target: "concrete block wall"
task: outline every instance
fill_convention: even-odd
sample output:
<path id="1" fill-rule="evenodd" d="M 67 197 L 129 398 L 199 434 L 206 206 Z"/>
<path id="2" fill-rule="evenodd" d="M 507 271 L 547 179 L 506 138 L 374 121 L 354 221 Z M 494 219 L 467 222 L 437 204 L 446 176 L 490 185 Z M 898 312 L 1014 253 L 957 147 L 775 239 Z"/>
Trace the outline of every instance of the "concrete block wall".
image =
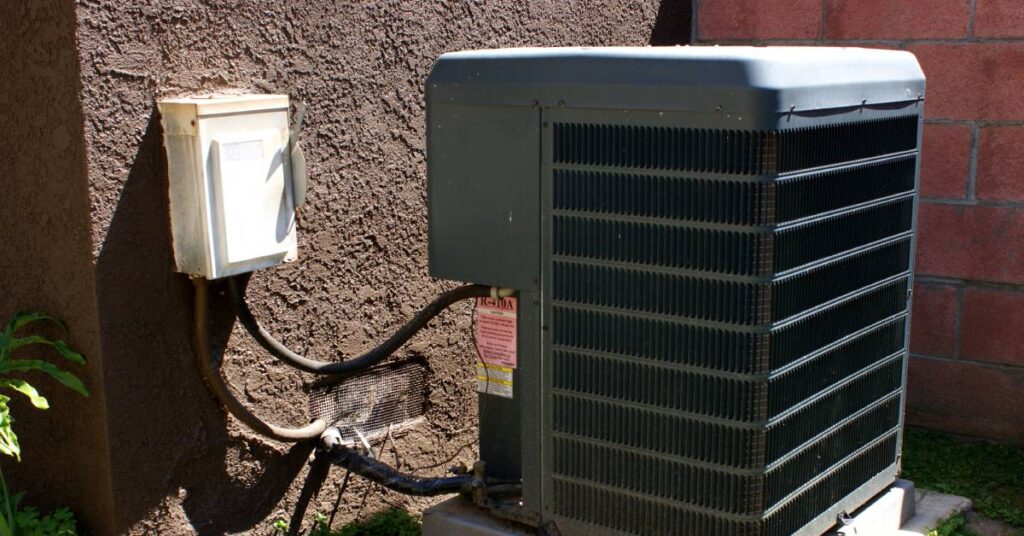
<path id="1" fill-rule="evenodd" d="M 910 50 L 918 57 L 928 78 L 921 184 L 920 231 L 913 313 L 908 414 L 909 424 L 957 433 L 1013 441 L 1024 441 L 1024 280 L 1024 2 L 1017 0 L 696 0 L 693 41 L 704 44 L 859 46 Z"/>

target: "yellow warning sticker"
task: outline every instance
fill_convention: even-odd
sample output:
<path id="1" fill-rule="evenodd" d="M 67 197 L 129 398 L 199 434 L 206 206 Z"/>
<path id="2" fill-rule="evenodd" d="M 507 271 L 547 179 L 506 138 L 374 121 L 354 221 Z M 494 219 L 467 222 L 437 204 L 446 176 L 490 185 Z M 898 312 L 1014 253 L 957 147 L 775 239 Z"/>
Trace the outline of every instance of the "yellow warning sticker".
<path id="1" fill-rule="evenodd" d="M 488 394 L 509 398 L 513 398 L 513 368 L 492 364 L 486 364 L 477 362 L 477 386 L 478 392 Z"/>

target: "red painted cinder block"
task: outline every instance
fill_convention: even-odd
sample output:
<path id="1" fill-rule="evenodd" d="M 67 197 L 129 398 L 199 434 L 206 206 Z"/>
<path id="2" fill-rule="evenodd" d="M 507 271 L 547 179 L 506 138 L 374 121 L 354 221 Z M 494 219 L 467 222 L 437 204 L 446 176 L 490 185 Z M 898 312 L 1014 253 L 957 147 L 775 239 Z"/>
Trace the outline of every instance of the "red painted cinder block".
<path id="1" fill-rule="evenodd" d="M 1024 127 L 1014 126 L 981 128 L 976 185 L 976 195 L 979 199 L 1015 201 L 1024 201 Z"/>
<path id="2" fill-rule="evenodd" d="M 974 35 L 978 37 L 995 38 L 1024 37 L 1024 3 L 1020 0 L 976 0 L 974 30 Z"/>
<path id="3" fill-rule="evenodd" d="M 929 124 L 924 127 L 922 153 L 920 194 L 925 197 L 942 198 L 965 198 L 966 192 L 971 152 L 971 129 L 964 125 L 941 125 Z"/>
<path id="4" fill-rule="evenodd" d="M 958 307 L 955 287 L 917 283 L 914 287 L 910 351 L 917 354 L 946 357 L 953 356 L 955 349 L 956 321 Z"/>
<path id="5" fill-rule="evenodd" d="M 961 333 L 961 355 L 966 358 L 991 362 L 1024 366 L 1024 296 L 1024 291 L 967 289 L 964 296 L 964 304 Z"/>
<path id="6" fill-rule="evenodd" d="M 774 39 L 810 39 L 819 37 L 823 7 L 822 0 L 704 0 L 700 5 L 698 14 L 698 35 L 701 40 L 751 40 Z"/>
<path id="7" fill-rule="evenodd" d="M 928 79 L 925 109 L 926 117 L 934 118 L 965 119 L 1024 120 L 1024 60 L 1024 43 L 970 43 L 966 44 L 932 44 L 911 46 L 906 48 L 917 56 Z"/>
<path id="8" fill-rule="evenodd" d="M 1024 443 L 1024 406 L 1021 402 L 1021 395 L 1024 391 L 1024 370 L 1003 369 L 956 361 L 944 361 L 910 358 L 906 420 L 907 424 L 967 435 Z"/>
<path id="9" fill-rule="evenodd" d="M 922 203 L 920 207 L 917 269 L 917 273 L 975 280 L 1011 283 L 1024 283 L 1024 209 L 1003 207 L 963 206 Z"/>
<path id="10" fill-rule="evenodd" d="M 932 38 L 961 38 L 967 35 L 970 4 L 968 0 L 828 0 L 828 11 L 825 35 L 830 39 L 909 39 Z"/>

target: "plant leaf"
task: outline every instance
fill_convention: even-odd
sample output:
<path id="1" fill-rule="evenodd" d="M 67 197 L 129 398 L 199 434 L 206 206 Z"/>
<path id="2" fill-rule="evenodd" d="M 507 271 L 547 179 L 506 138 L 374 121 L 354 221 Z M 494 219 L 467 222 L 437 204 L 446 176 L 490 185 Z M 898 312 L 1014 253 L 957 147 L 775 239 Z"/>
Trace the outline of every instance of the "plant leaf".
<path id="1" fill-rule="evenodd" d="M 51 322 L 60 327 L 63 331 L 67 332 L 66 324 L 60 320 L 46 314 L 37 312 L 29 312 L 17 311 L 13 316 L 7 327 L 7 334 L 12 334 L 19 329 L 24 326 L 34 322 L 43 320 Z"/>
<path id="2" fill-rule="evenodd" d="M 46 361 L 38 360 L 11 360 L 5 363 L 0 363 L 0 373 L 38 371 L 49 375 L 67 387 L 80 394 L 87 397 L 89 396 L 89 392 L 81 380 L 71 373 L 63 370 L 52 364 Z"/>
<path id="3" fill-rule="evenodd" d="M 24 394 L 37 409 L 48 409 L 49 405 L 47 399 L 39 394 L 37 390 L 32 385 L 25 381 L 20 379 L 4 379 L 0 381 L 0 386 L 8 387 Z"/>
<path id="4" fill-rule="evenodd" d="M 13 524 L 13 519 L 11 520 L 6 519 L 6 516 L 0 514 L 0 536 L 13 536 L 13 533 L 11 529 L 11 525 Z"/>
<path id="5" fill-rule="evenodd" d="M 17 510 L 20 508 L 20 504 L 24 497 L 26 492 L 25 491 L 21 491 L 14 494 L 11 498 L 11 502 L 14 509 Z"/>
<path id="6" fill-rule="evenodd" d="M 16 435 L 11 427 L 13 420 L 10 416 L 8 404 L 10 398 L 4 395 L 0 395 L 0 454 L 10 455 L 20 462 L 20 446 Z"/>
<path id="7" fill-rule="evenodd" d="M 64 358 L 69 360 L 78 364 L 85 364 L 85 359 L 80 353 L 74 350 L 62 340 L 51 340 L 41 336 L 35 335 L 11 339 L 8 346 L 10 351 L 26 346 L 39 344 L 50 346 L 57 350 Z"/>

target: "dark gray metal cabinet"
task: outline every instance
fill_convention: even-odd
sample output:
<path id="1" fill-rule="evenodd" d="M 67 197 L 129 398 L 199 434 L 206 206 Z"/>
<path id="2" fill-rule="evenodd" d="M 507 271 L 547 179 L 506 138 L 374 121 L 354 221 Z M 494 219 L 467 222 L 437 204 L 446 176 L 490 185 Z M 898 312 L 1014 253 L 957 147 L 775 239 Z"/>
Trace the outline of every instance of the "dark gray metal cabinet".
<path id="1" fill-rule="evenodd" d="M 523 509 L 557 525 L 562 534 L 745 535 L 821 534 L 843 511 L 852 511 L 890 484 L 898 473 L 912 272 L 924 76 L 910 53 L 859 49 L 743 47 L 674 47 L 670 48 L 524 49 L 463 52 L 441 56 L 427 82 L 430 265 L 433 276 L 519 289 L 518 364 L 512 399 L 481 394 L 481 455 L 493 475 L 524 479 Z"/>

